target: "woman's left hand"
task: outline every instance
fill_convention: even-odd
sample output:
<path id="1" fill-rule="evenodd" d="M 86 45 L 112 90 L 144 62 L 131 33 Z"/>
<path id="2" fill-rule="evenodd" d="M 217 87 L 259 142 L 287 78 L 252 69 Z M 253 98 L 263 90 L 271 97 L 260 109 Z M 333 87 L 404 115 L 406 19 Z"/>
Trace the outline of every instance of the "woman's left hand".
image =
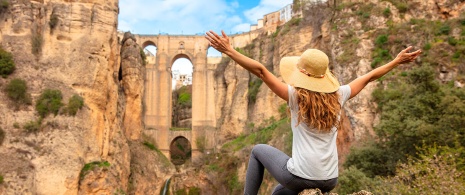
<path id="1" fill-rule="evenodd" d="M 408 53 L 409 50 L 412 49 L 412 46 L 410 46 L 400 52 L 394 60 L 397 64 L 401 64 L 405 63 L 412 62 L 421 54 L 421 50 L 413 51 L 415 52 Z"/>
<path id="2" fill-rule="evenodd" d="M 226 32 L 222 31 L 222 36 L 220 36 L 213 31 L 208 31 L 210 32 L 207 32 L 205 37 L 209 42 L 212 47 L 221 52 L 226 54 L 226 55 L 230 54 L 232 47 L 230 44 L 229 37 L 224 33 Z"/>

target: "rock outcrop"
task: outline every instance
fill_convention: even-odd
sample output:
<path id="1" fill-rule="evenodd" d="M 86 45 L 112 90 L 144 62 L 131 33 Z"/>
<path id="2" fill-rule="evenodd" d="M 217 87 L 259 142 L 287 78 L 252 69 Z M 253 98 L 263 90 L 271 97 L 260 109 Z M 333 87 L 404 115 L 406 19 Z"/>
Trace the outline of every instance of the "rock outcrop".
<path id="1" fill-rule="evenodd" d="M 128 32 L 126 32 L 123 37 L 121 49 L 121 81 L 126 100 L 124 119 L 123 126 L 126 137 L 132 140 L 136 140 L 140 139 L 143 128 L 142 119 L 143 110 L 144 84 L 145 67 L 143 67 L 144 63 L 141 54 L 142 50 L 136 42 L 135 38 Z"/>

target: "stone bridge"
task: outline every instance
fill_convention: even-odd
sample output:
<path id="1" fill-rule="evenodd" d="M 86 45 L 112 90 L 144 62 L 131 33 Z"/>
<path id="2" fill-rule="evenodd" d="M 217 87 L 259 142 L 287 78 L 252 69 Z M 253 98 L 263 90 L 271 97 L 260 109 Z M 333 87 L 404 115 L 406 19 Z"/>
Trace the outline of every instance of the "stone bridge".
<path id="1" fill-rule="evenodd" d="M 215 104 L 214 74 L 217 64 L 221 61 L 221 57 L 211 58 L 207 56 L 207 52 L 210 46 L 203 35 L 135 35 L 138 44 L 143 48 L 150 46 L 154 46 L 158 49 L 155 55 L 147 58 L 145 85 L 144 111 L 145 134 L 150 136 L 155 140 L 158 147 L 169 159 L 170 157 L 169 149 L 174 140 L 179 137 L 184 137 L 190 142 L 192 150 L 192 157 L 195 158 L 202 152 L 213 150 L 216 145 L 217 113 L 215 113 Z M 186 58 L 193 64 L 192 93 L 192 127 L 190 131 L 171 131 L 172 109 L 172 77 L 171 68 L 174 62 L 180 58 Z M 261 33 L 261 31 L 254 31 L 252 32 L 231 36 L 231 41 L 234 47 L 243 47 L 249 43 Z"/>

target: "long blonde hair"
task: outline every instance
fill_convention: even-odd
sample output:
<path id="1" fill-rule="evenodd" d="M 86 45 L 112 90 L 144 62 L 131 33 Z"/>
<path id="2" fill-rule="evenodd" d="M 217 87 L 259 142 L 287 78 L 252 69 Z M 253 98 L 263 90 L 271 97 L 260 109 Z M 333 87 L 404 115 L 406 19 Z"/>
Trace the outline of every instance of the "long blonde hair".
<path id="1" fill-rule="evenodd" d="M 307 126 L 312 127 L 324 132 L 329 132 L 332 127 L 339 127 L 340 122 L 339 117 L 341 106 L 339 100 L 339 95 L 337 92 L 329 93 L 315 92 L 305 89 L 296 87 L 297 100 L 299 108 L 298 113 L 298 124 L 303 121 Z"/>

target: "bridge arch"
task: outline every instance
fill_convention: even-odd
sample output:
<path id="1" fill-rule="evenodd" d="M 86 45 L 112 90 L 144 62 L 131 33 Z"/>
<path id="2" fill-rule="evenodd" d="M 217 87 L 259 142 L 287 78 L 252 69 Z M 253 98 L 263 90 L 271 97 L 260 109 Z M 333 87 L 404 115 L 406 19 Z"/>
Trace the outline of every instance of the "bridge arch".
<path id="1" fill-rule="evenodd" d="M 157 47 L 157 45 L 155 44 L 156 43 L 151 40 L 146 40 L 148 41 L 143 42 L 141 46 L 143 47 L 141 48 L 144 48 L 148 46 L 153 46 Z"/>
<path id="2" fill-rule="evenodd" d="M 170 158 L 172 163 L 176 165 L 181 165 L 185 163 L 192 157 L 192 151 L 191 142 L 186 137 L 182 136 L 177 136 L 171 141 L 170 146 Z"/>

